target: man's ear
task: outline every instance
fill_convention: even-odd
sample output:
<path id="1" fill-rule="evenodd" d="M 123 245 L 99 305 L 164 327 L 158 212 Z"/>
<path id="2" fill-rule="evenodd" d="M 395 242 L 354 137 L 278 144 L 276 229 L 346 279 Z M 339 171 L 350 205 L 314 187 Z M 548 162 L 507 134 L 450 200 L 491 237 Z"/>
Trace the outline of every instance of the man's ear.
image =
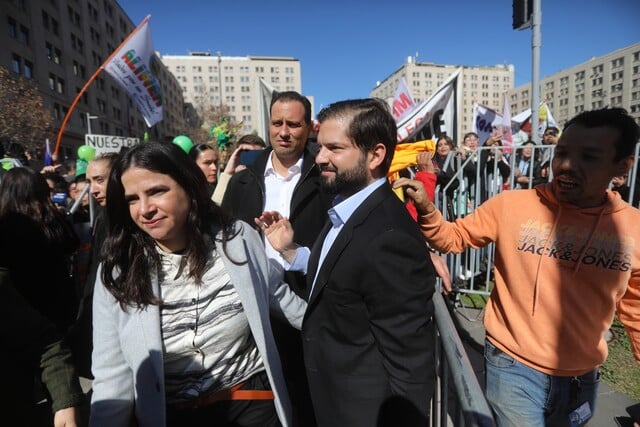
<path id="1" fill-rule="evenodd" d="M 386 147 L 383 143 L 378 143 L 369 151 L 368 156 L 368 166 L 370 171 L 373 172 L 383 163 L 386 153 Z"/>

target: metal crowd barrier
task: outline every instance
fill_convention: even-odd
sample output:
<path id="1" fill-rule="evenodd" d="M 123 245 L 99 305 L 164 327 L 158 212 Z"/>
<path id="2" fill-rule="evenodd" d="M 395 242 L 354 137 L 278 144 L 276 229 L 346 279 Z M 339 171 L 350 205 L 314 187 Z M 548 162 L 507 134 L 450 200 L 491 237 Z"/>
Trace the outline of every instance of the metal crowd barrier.
<path id="1" fill-rule="evenodd" d="M 435 340 L 437 379 L 431 413 L 430 426 L 481 427 L 494 427 L 495 423 L 492 413 L 466 352 L 463 346 L 443 297 L 440 292 L 436 292 L 433 297 L 436 329 L 436 336 Z"/>

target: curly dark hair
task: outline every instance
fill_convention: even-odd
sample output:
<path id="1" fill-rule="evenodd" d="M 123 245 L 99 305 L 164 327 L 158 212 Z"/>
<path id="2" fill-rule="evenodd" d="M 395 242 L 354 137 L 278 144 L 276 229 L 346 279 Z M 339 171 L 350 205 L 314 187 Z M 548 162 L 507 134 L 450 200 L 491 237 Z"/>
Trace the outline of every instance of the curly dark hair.
<path id="1" fill-rule="evenodd" d="M 106 205 L 109 226 L 102 250 L 103 262 L 102 279 L 105 287 L 116 299 L 124 310 L 124 305 L 131 304 L 141 308 L 150 304 L 159 304 L 160 300 L 153 294 L 151 287 L 152 272 L 160 267 L 160 257 L 155 247 L 155 241 L 145 232 L 137 226 L 131 217 L 122 182 L 122 176 L 129 168 L 135 167 L 170 176 L 186 193 L 190 201 L 190 207 L 185 226 L 186 230 L 186 240 L 189 245 L 185 252 L 188 264 L 188 276 L 192 278 L 199 284 L 205 271 L 208 255 L 207 234 L 216 245 L 214 237 L 218 229 L 222 231 L 222 248 L 225 249 L 226 242 L 234 236 L 232 229 L 233 220 L 222 209 L 213 203 L 209 197 L 205 177 L 201 171 L 182 149 L 172 143 L 147 142 L 138 145 L 121 155 L 111 171 L 107 188 Z"/>

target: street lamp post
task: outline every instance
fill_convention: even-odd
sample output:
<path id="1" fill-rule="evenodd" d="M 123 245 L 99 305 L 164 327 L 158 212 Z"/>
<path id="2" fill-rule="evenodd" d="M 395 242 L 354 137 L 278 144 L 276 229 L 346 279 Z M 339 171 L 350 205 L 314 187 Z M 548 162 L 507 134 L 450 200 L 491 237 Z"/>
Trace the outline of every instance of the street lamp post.
<path id="1" fill-rule="evenodd" d="M 222 76 L 221 69 L 222 69 L 221 64 L 221 52 L 219 51 L 217 52 L 218 62 L 218 66 L 219 88 L 219 102 L 220 116 L 220 120 L 222 120 L 223 112 L 222 91 L 222 81 L 221 74 Z"/>
<path id="2" fill-rule="evenodd" d="M 96 116 L 92 116 L 88 111 L 86 114 L 85 112 L 87 119 L 87 128 L 88 132 L 87 132 L 90 136 L 92 133 L 91 124 L 91 120 L 93 119 L 97 119 L 100 117 Z"/>

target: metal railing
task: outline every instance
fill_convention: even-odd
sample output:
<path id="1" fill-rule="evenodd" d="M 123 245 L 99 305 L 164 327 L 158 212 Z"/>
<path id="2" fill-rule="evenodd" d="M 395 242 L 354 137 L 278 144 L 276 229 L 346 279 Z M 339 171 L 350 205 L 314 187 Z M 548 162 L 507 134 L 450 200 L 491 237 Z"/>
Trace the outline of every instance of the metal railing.
<path id="1" fill-rule="evenodd" d="M 430 425 L 434 427 L 438 426 L 445 427 L 451 425 L 457 427 L 494 427 L 495 423 L 492 413 L 454 324 L 444 299 L 440 293 L 436 292 L 433 297 L 436 328 L 436 335 L 435 340 L 437 379 L 432 406 Z"/>

